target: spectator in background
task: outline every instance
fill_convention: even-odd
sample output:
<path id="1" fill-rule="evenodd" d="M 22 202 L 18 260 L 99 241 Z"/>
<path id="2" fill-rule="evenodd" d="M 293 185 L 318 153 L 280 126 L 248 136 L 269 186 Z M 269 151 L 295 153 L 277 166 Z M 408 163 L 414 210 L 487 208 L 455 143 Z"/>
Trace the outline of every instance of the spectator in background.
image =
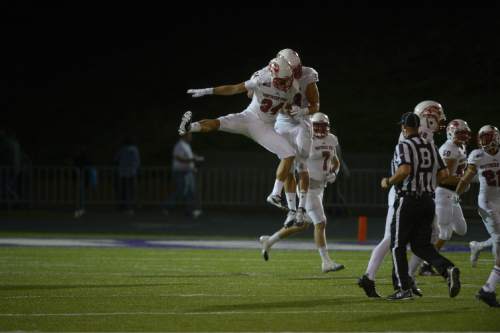
<path id="1" fill-rule="evenodd" d="M 196 194 L 196 186 L 195 177 L 196 167 L 195 162 L 202 162 L 205 158 L 194 154 L 191 147 L 192 136 L 191 132 L 187 132 L 186 134 L 182 135 L 174 147 L 172 155 L 172 177 L 174 184 L 174 189 L 170 194 L 167 200 L 166 208 L 163 213 L 168 214 L 168 209 L 172 209 L 176 205 L 184 201 L 186 214 L 196 219 L 202 213 L 199 201 Z"/>
<path id="2" fill-rule="evenodd" d="M 12 201 L 16 201 L 19 199 L 18 190 L 18 181 L 21 170 L 21 158 L 22 154 L 20 145 L 16 137 L 15 133 L 11 130 L 4 131 L 0 129 L 0 166 L 2 167 L 0 171 L 0 193 L 1 199 L 8 202 Z"/>
<path id="3" fill-rule="evenodd" d="M 83 146 L 78 149 L 76 156 L 74 158 L 74 165 L 76 173 L 77 179 L 78 195 L 74 217 L 77 218 L 81 217 L 86 212 L 85 207 L 85 201 L 87 192 L 95 189 L 97 185 L 97 171 L 92 162 L 89 156 L 87 147 Z"/>
<path id="4" fill-rule="evenodd" d="M 114 157 L 114 161 L 117 167 L 118 184 L 118 196 L 121 210 L 130 215 L 134 215 L 134 204 L 136 200 L 136 193 L 137 179 L 140 166 L 141 163 L 139 150 L 132 137 L 126 137 L 124 140 L 122 145 Z"/>

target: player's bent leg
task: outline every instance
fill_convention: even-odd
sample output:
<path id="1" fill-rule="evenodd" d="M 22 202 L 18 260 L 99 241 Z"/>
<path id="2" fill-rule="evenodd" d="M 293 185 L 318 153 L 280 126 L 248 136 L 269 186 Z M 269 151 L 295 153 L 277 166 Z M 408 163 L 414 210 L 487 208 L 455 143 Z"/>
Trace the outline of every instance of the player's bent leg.
<path id="1" fill-rule="evenodd" d="M 198 131 L 203 133 L 215 131 L 219 130 L 220 126 L 220 120 L 216 119 L 203 119 L 198 122 L 192 123 L 191 126 L 191 131 L 196 133 L 197 129 L 199 129 Z M 198 126 L 197 124 L 199 124 L 199 128 Z"/>

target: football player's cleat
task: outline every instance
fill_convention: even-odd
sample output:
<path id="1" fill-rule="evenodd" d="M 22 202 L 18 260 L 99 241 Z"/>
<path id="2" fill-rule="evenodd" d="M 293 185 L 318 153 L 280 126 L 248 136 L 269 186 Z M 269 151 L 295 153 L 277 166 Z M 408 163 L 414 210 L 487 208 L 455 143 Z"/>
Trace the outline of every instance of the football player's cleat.
<path id="1" fill-rule="evenodd" d="M 491 307 L 500 307 L 500 303 L 497 301 L 495 292 L 487 292 L 482 289 L 484 288 L 481 288 L 476 295 L 476 299 L 483 301 L 485 303 Z"/>
<path id="2" fill-rule="evenodd" d="M 399 290 L 394 293 L 394 294 L 387 297 L 387 300 L 410 300 L 414 299 L 413 296 L 412 291 L 410 290 Z"/>
<path id="3" fill-rule="evenodd" d="M 371 298 L 379 298 L 381 297 L 377 292 L 375 288 L 375 281 L 369 279 L 366 273 L 360 278 L 358 280 L 358 286 L 363 289 L 366 295 Z"/>
<path id="4" fill-rule="evenodd" d="M 478 243 L 476 241 L 472 241 L 469 243 L 470 251 L 470 259 L 471 265 L 472 267 L 476 267 L 480 252 L 482 250 Z"/>
<path id="5" fill-rule="evenodd" d="M 273 205 L 283 210 L 288 210 L 288 209 L 283 203 L 281 196 L 277 195 L 273 195 L 271 194 L 267 197 L 266 201 L 272 205 Z"/>
<path id="6" fill-rule="evenodd" d="M 191 126 L 192 112 L 190 111 L 186 111 L 183 115 L 179 127 L 178 132 L 180 136 L 184 135 L 189 132 Z"/>
<path id="7" fill-rule="evenodd" d="M 457 296 L 460 291 L 461 286 L 459 278 L 460 272 L 458 268 L 453 266 L 453 267 L 448 268 L 448 275 L 447 279 L 449 290 L 449 297 L 453 297 Z"/>
<path id="8" fill-rule="evenodd" d="M 325 273 L 339 271 L 345 268 L 346 267 L 342 264 L 338 264 L 334 262 L 329 262 L 327 263 L 323 262 L 322 265 L 322 272 Z"/>
<path id="9" fill-rule="evenodd" d="M 259 242 L 261 245 L 261 253 L 263 257 L 264 260 L 267 261 L 269 260 L 269 252 L 270 250 L 268 241 L 270 237 L 266 235 L 264 235 L 259 237 Z"/>

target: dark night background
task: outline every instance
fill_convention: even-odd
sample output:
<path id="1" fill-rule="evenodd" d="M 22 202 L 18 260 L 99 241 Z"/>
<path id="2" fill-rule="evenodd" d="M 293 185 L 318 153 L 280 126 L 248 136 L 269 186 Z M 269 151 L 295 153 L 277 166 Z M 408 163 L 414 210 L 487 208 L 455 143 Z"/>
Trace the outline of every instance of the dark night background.
<path id="1" fill-rule="evenodd" d="M 198 8 L 195 2 L 188 7 L 173 9 L 168 2 L 156 5 L 136 2 L 132 5 L 83 2 L 53 5 L 18 2 L 4 5 L 2 78 L 2 106 L 0 126 L 14 130 L 24 150 L 36 164 L 62 164 L 80 144 L 87 145 L 95 161 L 100 164 L 110 164 L 115 150 L 126 134 L 135 135 L 145 166 L 169 163 L 171 149 L 177 138 L 177 128 L 180 117 L 185 110 L 192 109 L 196 119 L 218 116 L 243 110 L 250 101 L 244 95 L 228 97 L 212 96 L 193 100 L 184 92 L 189 88 L 201 88 L 244 81 L 256 70 L 264 66 L 280 49 L 288 47 L 298 50 L 304 64 L 318 69 L 321 110 L 329 115 L 345 152 L 391 152 L 399 130 L 395 124 L 401 113 L 412 110 L 420 100 L 433 99 L 442 103 L 449 119 L 460 118 L 467 120 L 474 131 L 488 122 L 500 126 L 500 70 L 500 13 L 496 7 L 470 8 L 403 8 L 343 7 L 332 3 L 321 7 L 301 6 L 290 7 L 285 1 L 259 8 Z M 263 149 L 244 137 L 221 133 L 195 136 L 194 147 L 206 155 L 211 151 L 259 151 Z"/>

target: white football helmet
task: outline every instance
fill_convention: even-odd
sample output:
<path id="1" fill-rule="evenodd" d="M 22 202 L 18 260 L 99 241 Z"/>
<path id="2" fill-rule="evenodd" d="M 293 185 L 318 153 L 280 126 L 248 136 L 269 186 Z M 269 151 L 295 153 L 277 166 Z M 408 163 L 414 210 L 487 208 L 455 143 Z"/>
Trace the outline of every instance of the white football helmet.
<path id="1" fill-rule="evenodd" d="M 481 127 L 478 133 L 478 146 L 485 151 L 489 152 L 493 152 L 497 150 L 500 146 L 500 133 L 497 127 L 490 125 L 486 125 Z"/>
<path id="2" fill-rule="evenodd" d="M 299 80 L 302 75 L 302 66 L 300 58 L 297 52 L 291 49 L 284 49 L 280 51 L 279 51 L 277 55 L 277 57 L 283 57 L 288 61 L 292 68 L 294 74 L 294 78 Z"/>
<path id="3" fill-rule="evenodd" d="M 272 84 L 276 89 L 281 90 L 286 92 L 292 87 L 293 81 L 293 73 L 292 69 L 290 65 L 284 57 L 278 57 L 273 59 L 269 63 L 269 70 L 271 74 L 272 80 Z"/>
<path id="4" fill-rule="evenodd" d="M 414 113 L 418 115 L 421 121 L 421 126 L 425 127 L 429 129 L 433 132 L 437 132 L 444 129 L 446 127 L 445 125 L 446 117 L 443 109 L 440 103 L 431 100 L 427 100 L 421 102 L 416 105 L 414 109 Z"/>
<path id="5" fill-rule="evenodd" d="M 316 112 L 311 116 L 311 120 L 313 127 L 313 133 L 314 137 L 321 138 L 322 138 L 326 137 L 329 133 L 330 129 L 330 124 L 328 116 L 325 114 L 320 112 Z"/>
<path id="6" fill-rule="evenodd" d="M 470 140 L 471 136 L 471 131 L 466 121 L 459 119 L 453 119 L 447 126 L 446 131 L 448 140 L 454 141 L 464 145 Z"/>

